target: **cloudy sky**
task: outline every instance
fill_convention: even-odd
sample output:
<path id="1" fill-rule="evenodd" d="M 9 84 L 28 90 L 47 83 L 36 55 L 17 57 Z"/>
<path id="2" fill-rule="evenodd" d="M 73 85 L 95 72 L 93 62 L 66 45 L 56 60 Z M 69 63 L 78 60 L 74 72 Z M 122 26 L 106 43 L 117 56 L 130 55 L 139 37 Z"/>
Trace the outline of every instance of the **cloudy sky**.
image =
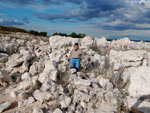
<path id="1" fill-rule="evenodd" d="M 0 0 L 0 25 L 17 27 L 22 28 L 29 30 L 34 29 L 32 30 L 44 31 L 48 32 L 49 35 L 51 35 L 55 32 L 63 32 L 68 34 L 73 32 L 80 33 L 85 33 L 90 36 L 99 38 L 103 36 L 107 38 L 117 38 L 128 37 L 131 39 L 150 40 L 150 0 Z"/>

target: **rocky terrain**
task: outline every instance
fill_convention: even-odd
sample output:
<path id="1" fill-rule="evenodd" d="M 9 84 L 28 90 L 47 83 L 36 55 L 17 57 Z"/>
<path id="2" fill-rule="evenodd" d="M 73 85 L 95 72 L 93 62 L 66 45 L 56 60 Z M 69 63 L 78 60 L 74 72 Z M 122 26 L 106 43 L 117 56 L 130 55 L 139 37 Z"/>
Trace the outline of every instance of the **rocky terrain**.
<path id="1" fill-rule="evenodd" d="M 12 33 L 10 34 L 0 34 L 0 112 L 7 113 L 149 113 L 150 111 L 150 43 L 144 42 L 135 42 L 131 41 L 127 38 L 123 38 L 119 40 L 107 41 L 105 37 L 92 39 L 91 37 L 87 36 L 82 39 L 58 36 L 53 36 L 48 38 L 44 37 L 37 37 L 23 33 Z M 77 73 L 75 69 L 71 69 L 67 57 L 75 42 L 79 42 L 80 48 L 84 51 L 85 57 L 81 62 L 81 69 Z"/>

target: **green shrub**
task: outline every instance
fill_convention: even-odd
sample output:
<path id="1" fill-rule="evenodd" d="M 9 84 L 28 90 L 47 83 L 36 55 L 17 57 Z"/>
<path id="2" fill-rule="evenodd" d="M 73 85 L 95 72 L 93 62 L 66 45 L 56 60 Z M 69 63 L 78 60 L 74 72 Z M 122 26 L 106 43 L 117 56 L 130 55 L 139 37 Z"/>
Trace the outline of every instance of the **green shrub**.
<path id="1" fill-rule="evenodd" d="M 81 33 L 77 34 L 74 32 L 72 32 L 72 33 L 68 35 L 65 33 L 56 33 L 58 32 L 54 33 L 53 32 L 52 36 L 58 35 L 63 36 L 76 38 L 82 38 L 86 36 L 86 34 L 85 33 Z"/>

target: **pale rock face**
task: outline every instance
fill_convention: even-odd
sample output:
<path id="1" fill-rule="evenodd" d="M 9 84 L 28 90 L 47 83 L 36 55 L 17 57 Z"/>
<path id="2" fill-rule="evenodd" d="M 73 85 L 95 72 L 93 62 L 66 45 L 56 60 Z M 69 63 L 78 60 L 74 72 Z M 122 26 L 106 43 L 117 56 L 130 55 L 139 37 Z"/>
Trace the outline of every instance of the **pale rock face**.
<path id="1" fill-rule="evenodd" d="M 118 70 L 120 66 L 127 67 L 135 66 L 139 66 L 140 65 L 142 60 L 144 57 L 144 56 L 147 52 L 148 51 L 141 50 L 137 51 L 137 50 L 121 51 L 119 51 L 111 50 L 110 53 L 109 58 L 111 63 L 114 63 L 114 66 L 115 70 Z"/>
<path id="2" fill-rule="evenodd" d="M 97 47 L 108 47 L 110 44 L 110 42 L 105 39 L 107 38 L 103 37 L 101 38 L 94 38 L 94 43 L 95 43 Z"/>
<path id="3" fill-rule="evenodd" d="M 150 87 L 149 89 L 150 85 L 150 67 L 146 66 L 142 66 L 138 67 L 133 67 L 129 69 L 130 83 L 129 90 L 128 88 L 130 96 L 135 97 L 139 97 L 143 95 L 149 95 L 150 93 Z"/>
<path id="4" fill-rule="evenodd" d="M 27 89 L 31 87 L 32 87 L 32 85 L 31 80 L 25 80 L 22 82 L 20 82 L 17 88 L 19 90 L 23 89 Z"/>
<path id="5" fill-rule="evenodd" d="M 44 113 L 42 109 L 38 108 L 34 108 L 32 113 Z"/>
<path id="6" fill-rule="evenodd" d="M 66 108 L 70 105 L 71 101 L 71 98 L 66 96 L 61 96 L 60 98 L 61 102 L 60 100 L 61 108 Z"/>
<path id="7" fill-rule="evenodd" d="M 48 79 L 48 80 L 51 79 L 51 80 L 56 81 L 57 79 L 57 70 L 51 70 L 48 72 L 44 72 L 39 75 L 39 78 L 38 78 L 41 83 L 42 83 Z"/>
<path id="8" fill-rule="evenodd" d="M 38 72 L 39 71 L 38 66 L 38 62 L 34 62 L 30 68 L 29 72 L 30 72 L 32 76 L 36 75 Z"/>
<path id="9" fill-rule="evenodd" d="M 49 61 L 45 61 L 45 67 L 43 71 L 46 72 L 50 71 L 48 70 L 52 70 L 56 69 L 55 65 L 55 61 L 53 60 L 47 60 Z"/>
<path id="10" fill-rule="evenodd" d="M 28 71 L 29 63 L 26 61 L 25 60 L 21 67 L 20 72 L 21 73 L 29 72 Z"/>
<path id="11" fill-rule="evenodd" d="M 66 45 L 73 45 L 76 41 L 77 43 L 79 39 L 75 38 L 68 37 L 58 36 L 53 36 L 49 38 L 49 42 L 51 47 L 52 47 L 52 50 L 58 50 L 62 47 Z"/>
<path id="12" fill-rule="evenodd" d="M 89 51 L 86 51 L 87 54 L 91 56 L 94 56 L 95 52 L 95 50 L 94 52 L 91 48 Z"/>
<path id="13" fill-rule="evenodd" d="M 30 80 L 30 73 L 26 72 L 27 73 L 22 74 L 21 79 L 24 80 Z"/>
<path id="14" fill-rule="evenodd" d="M 55 64 L 55 61 L 53 60 L 47 60 L 49 61 L 45 61 L 45 67 L 43 71 L 44 72 L 40 74 L 39 76 L 39 80 L 42 84 L 45 80 L 50 79 L 54 81 L 58 80 L 57 79 L 57 72 Z"/>
<path id="15" fill-rule="evenodd" d="M 105 94 L 105 98 L 109 104 L 116 105 L 117 101 L 117 99 L 114 93 L 113 92 L 109 92 Z"/>
<path id="16" fill-rule="evenodd" d="M 74 84 L 77 85 L 82 85 L 89 86 L 93 83 L 89 80 L 86 80 L 78 78 L 76 79 L 74 79 Z"/>
<path id="17" fill-rule="evenodd" d="M 8 54 L 4 53 L 0 53 L 0 62 L 6 62 L 8 59 Z"/>
<path id="18" fill-rule="evenodd" d="M 73 100 L 74 102 L 78 102 L 79 100 L 87 102 L 89 102 L 90 98 L 90 96 L 86 93 L 84 91 L 78 90 L 76 89 L 74 92 L 74 99 Z"/>
<path id="19" fill-rule="evenodd" d="M 102 63 L 101 59 L 102 61 L 102 56 L 96 53 L 96 55 L 95 53 L 93 57 L 92 55 L 92 60 L 94 64 L 94 66 L 99 67 L 99 66 L 104 64 Z"/>
<path id="20" fill-rule="evenodd" d="M 49 100 L 51 98 L 51 94 L 48 92 L 41 92 L 40 90 L 36 90 L 34 93 L 34 98 L 39 101 L 42 102 L 46 100 Z"/>
<path id="21" fill-rule="evenodd" d="M 147 66 L 150 66 L 150 53 L 147 53 L 146 56 Z"/>
<path id="22" fill-rule="evenodd" d="M 69 70 L 70 74 L 75 74 L 76 73 L 76 69 L 71 69 Z"/>
<path id="23" fill-rule="evenodd" d="M 22 73 L 23 73 L 27 71 L 28 71 L 28 64 L 29 66 L 28 61 L 31 60 L 34 56 L 34 54 L 28 51 L 24 50 L 21 49 L 20 52 L 20 54 L 14 54 L 10 57 L 9 58 L 7 63 L 6 61 L 6 68 L 10 73 L 14 68 L 19 66 L 21 68 L 17 70 Z"/>
<path id="24" fill-rule="evenodd" d="M 10 97 L 14 98 L 18 97 L 17 96 L 16 92 L 12 91 L 10 94 Z"/>
<path id="25" fill-rule="evenodd" d="M 58 108 L 57 107 L 53 113 L 64 113 Z"/>
<path id="26" fill-rule="evenodd" d="M 27 105 L 30 104 L 31 104 L 35 101 L 33 97 L 29 97 L 27 100 L 23 100 L 18 102 L 18 107 L 22 107 Z"/>
<path id="27" fill-rule="evenodd" d="M 63 56 L 62 51 L 60 50 L 55 50 L 55 51 L 50 54 L 49 53 L 49 58 L 57 63 L 57 62 L 61 61 L 61 60 Z"/>
<path id="28" fill-rule="evenodd" d="M 41 90 L 45 91 L 49 91 L 50 89 L 50 91 L 55 92 L 57 88 L 56 84 L 51 80 L 49 80 L 45 81 L 42 85 Z"/>
<path id="29" fill-rule="evenodd" d="M 91 47 L 93 43 L 93 39 L 89 36 L 87 36 L 83 38 L 81 42 L 82 46 L 81 44 L 81 48 L 90 48 Z"/>
<path id="30" fill-rule="evenodd" d="M 124 48 L 126 46 L 128 49 L 129 45 L 133 42 L 128 39 L 130 38 L 124 38 L 117 40 L 113 40 L 111 43 L 111 47 L 116 48 Z"/>
<path id="31" fill-rule="evenodd" d="M 109 91 L 112 91 L 113 89 L 113 85 L 112 84 L 108 79 L 100 78 L 99 83 L 103 88 Z"/>
<path id="32" fill-rule="evenodd" d="M 144 113 L 150 113 L 150 108 L 149 110 L 150 106 L 150 102 L 146 101 L 142 101 L 142 100 L 136 98 L 132 98 L 128 97 L 127 100 L 127 104 L 130 110 L 132 107 Z"/>

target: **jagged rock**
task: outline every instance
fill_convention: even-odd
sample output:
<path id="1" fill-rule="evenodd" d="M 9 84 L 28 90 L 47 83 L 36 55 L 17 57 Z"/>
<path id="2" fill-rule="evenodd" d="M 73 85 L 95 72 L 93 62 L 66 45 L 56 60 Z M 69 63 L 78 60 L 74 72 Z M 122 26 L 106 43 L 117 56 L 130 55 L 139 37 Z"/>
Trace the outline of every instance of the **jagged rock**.
<path id="1" fill-rule="evenodd" d="M 45 61 L 45 67 L 43 71 L 43 72 L 47 72 L 51 70 L 55 70 L 56 68 L 55 61 L 53 60 L 47 60 L 49 61 Z"/>
<path id="2" fill-rule="evenodd" d="M 51 70 L 48 72 L 44 72 L 39 75 L 39 81 L 42 83 L 48 79 L 50 79 L 54 81 L 58 80 L 57 79 L 57 70 Z"/>
<path id="3" fill-rule="evenodd" d="M 24 89 L 24 90 L 29 88 L 32 87 L 32 84 L 31 80 L 25 80 L 22 82 L 20 82 L 17 88 L 17 90 L 19 90 Z"/>
<path id="4" fill-rule="evenodd" d="M 38 66 L 38 62 L 34 62 L 31 66 L 29 71 L 33 77 L 35 75 L 39 72 Z"/>
<path id="5" fill-rule="evenodd" d="M 54 81 L 58 80 L 57 79 L 57 72 L 56 68 L 55 61 L 51 60 L 47 60 L 49 61 L 46 61 L 44 70 L 42 71 L 44 72 L 39 75 L 39 80 L 41 83 L 46 80 L 49 79 L 50 79 Z"/>
<path id="6" fill-rule="evenodd" d="M 145 55 L 146 57 L 147 66 L 150 66 L 150 53 L 148 53 Z"/>
<path id="7" fill-rule="evenodd" d="M 11 102 L 6 102 L 0 105 L 0 112 L 2 112 L 7 109 L 11 106 Z"/>
<path id="8" fill-rule="evenodd" d="M 110 42 L 105 39 L 107 38 L 103 37 L 101 38 L 94 38 L 94 43 L 95 43 L 97 47 L 108 47 L 110 44 Z"/>
<path id="9" fill-rule="evenodd" d="M 17 95 L 15 91 L 13 91 L 10 93 L 10 97 L 15 98 L 17 97 Z"/>
<path id="10" fill-rule="evenodd" d="M 30 80 L 30 73 L 27 72 L 25 73 L 21 76 L 22 81 L 23 80 Z"/>
<path id="11" fill-rule="evenodd" d="M 75 74 L 76 73 L 76 69 L 70 69 L 69 72 L 71 74 Z"/>
<path id="12" fill-rule="evenodd" d="M 4 62 L 3 63 L 8 61 L 8 54 L 4 53 L 0 53 L 0 62 Z"/>
<path id="13" fill-rule="evenodd" d="M 11 56 L 9 58 L 8 62 L 6 62 L 6 69 L 10 72 L 17 67 L 19 67 L 21 68 L 17 71 L 20 71 L 22 73 L 26 71 L 28 71 L 28 64 L 29 66 L 28 61 L 31 60 L 34 56 L 34 54 L 28 51 L 24 50 L 20 50 L 20 54 L 14 54 Z"/>
<path id="14" fill-rule="evenodd" d="M 131 47 L 130 46 L 131 43 L 132 45 L 132 41 L 129 40 L 129 38 L 125 38 L 127 37 L 117 40 L 113 40 L 111 43 L 111 47 L 116 48 L 122 49 L 127 48 Z"/>
<path id="15" fill-rule="evenodd" d="M 81 42 L 82 46 L 81 44 L 81 48 L 90 48 L 91 47 L 93 43 L 93 39 L 89 36 L 87 36 L 83 38 Z"/>
<path id="16" fill-rule="evenodd" d="M 40 108 L 34 108 L 32 113 L 44 113 L 42 109 Z"/>
<path id="17" fill-rule="evenodd" d="M 46 80 L 42 85 L 41 90 L 45 91 L 49 91 L 49 90 L 53 92 L 55 92 L 57 89 L 56 84 L 51 80 Z"/>
<path id="18" fill-rule="evenodd" d="M 142 100 L 141 101 L 142 98 L 141 96 L 141 100 L 139 97 L 139 99 L 135 98 L 131 98 L 129 97 L 128 96 L 127 101 L 126 105 L 127 103 L 126 107 L 127 105 L 129 109 L 132 109 L 133 108 L 143 113 L 150 113 L 150 102 Z M 148 98 L 146 96 L 145 94 L 145 98 Z M 144 99 L 144 94 L 143 97 Z"/>
<path id="19" fill-rule="evenodd" d="M 131 67 L 140 66 L 141 63 L 144 57 L 144 55 L 148 52 L 144 50 L 138 50 L 140 51 L 135 50 L 123 51 L 119 51 L 111 50 L 110 53 L 109 57 L 110 61 L 110 63 L 114 63 L 114 69 L 117 70 L 121 67 L 119 66 L 127 67 Z"/>
<path id="20" fill-rule="evenodd" d="M 113 89 L 113 85 L 108 79 L 100 78 L 99 83 L 103 88 L 109 91 L 112 91 Z"/>
<path id="21" fill-rule="evenodd" d="M 77 79 L 74 80 L 74 84 L 77 85 L 82 85 L 89 86 L 93 83 L 89 80 L 86 80 L 77 78 Z"/>
<path id="22" fill-rule="evenodd" d="M 130 82 L 129 89 L 128 88 L 130 96 L 135 97 L 139 97 L 143 95 L 147 95 L 150 94 L 150 88 L 149 90 L 150 84 L 150 67 L 146 66 L 141 66 L 137 67 L 132 67 L 127 70 L 126 74 L 128 74 Z"/>
<path id="23" fill-rule="evenodd" d="M 105 97 L 105 99 L 109 104 L 116 105 L 117 101 L 116 95 L 112 92 L 109 92 L 104 95 Z"/>
<path id="24" fill-rule="evenodd" d="M 35 101 L 33 97 L 29 97 L 27 100 L 19 101 L 18 103 L 18 107 L 22 107 L 28 104 L 31 104 Z"/>
<path id="25" fill-rule="evenodd" d="M 61 101 L 60 102 L 61 108 L 66 108 L 70 105 L 71 101 L 71 98 L 67 96 L 63 96 L 63 94 L 60 98 Z"/>
<path id="26" fill-rule="evenodd" d="M 58 108 L 57 107 L 53 113 L 64 113 Z"/>
<path id="27" fill-rule="evenodd" d="M 20 72 L 21 73 L 23 73 L 28 72 L 29 68 L 28 70 L 29 65 L 30 64 L 26 61 L 25 60 L 21 67 Z"/>
<path id="28" fill-rule="evenodd" d="M 84 91 L 75 89 L 74 94 L 73 102 L 74 100 L 74 102 L 78 102 L 80 100 L 87 102 L 89 102 L 90 98 L 90 96 L 86 93 Z"/>
<path id="29" fill-rule="evenodd" d="M 73 45 L 76 41 L 77 43 L 79 39 L 75 38 L 68 37 L 60 36 L 53 36 L 49 38 L 49 42 L 51 47 L 52 47 L 52 50 L 57 50 L 66 45 Z"/>
<path id="30" fill-rule="evenodd" d="M 34 98 L 39 101 L 42 102 L 50 99 L 51 98 L 51 94 L 47 92 L 41 92 L 40 90 L 36 90 L 34 93 Z"/>

